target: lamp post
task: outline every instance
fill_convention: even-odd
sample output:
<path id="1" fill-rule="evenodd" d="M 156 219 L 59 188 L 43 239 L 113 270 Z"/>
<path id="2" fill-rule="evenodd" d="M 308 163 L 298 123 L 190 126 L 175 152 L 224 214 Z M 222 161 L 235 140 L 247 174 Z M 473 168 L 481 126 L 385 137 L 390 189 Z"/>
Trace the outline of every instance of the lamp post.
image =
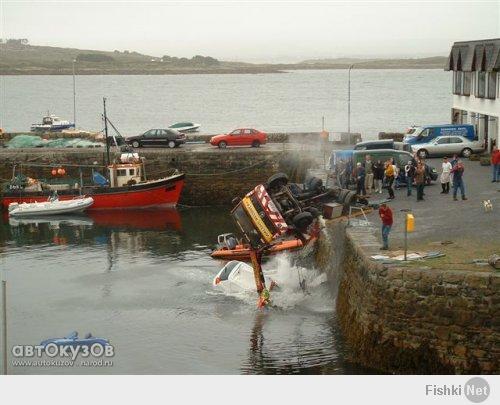
<path id="1" fill-rule="evenodd" d="M 75 126 L 75 130 L 76 128 L 76 90 L 75 71 L 75 67 L 76 59 L 73 59 L 72 64 L 73 84 L 73 122 Z"/>
<path id="2" fill-rule="evenodd" d="M 349 135 L 351 133 L 350 124 L 350 118 L 351 112 L 350 108 L 351 96 L 351 69 L 353 68 L 354 64 L 351 64 L 348 69 L 348 131 Z"/>

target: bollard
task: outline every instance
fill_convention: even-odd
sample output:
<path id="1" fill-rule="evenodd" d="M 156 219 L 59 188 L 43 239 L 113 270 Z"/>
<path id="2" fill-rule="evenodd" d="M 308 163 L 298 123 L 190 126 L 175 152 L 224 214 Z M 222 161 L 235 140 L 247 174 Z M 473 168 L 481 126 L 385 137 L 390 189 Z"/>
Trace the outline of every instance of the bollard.
<path id="1" fill-rule="evenodd" d="M 414 230 L 414 218 L 413 214 L 409 213 L 407 213 L 405 217 L 405 228 L 404 249 L 404 260 L 407 261 L 407 256 L 408 244 L 407 242 L 408 232 L 413 232 Z"/>

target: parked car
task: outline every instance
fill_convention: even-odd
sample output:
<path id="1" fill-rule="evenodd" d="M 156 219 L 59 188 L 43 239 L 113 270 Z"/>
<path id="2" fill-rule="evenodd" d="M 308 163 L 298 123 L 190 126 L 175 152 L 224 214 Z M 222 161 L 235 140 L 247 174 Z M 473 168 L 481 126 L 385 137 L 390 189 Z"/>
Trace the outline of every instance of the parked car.
<path id="1" fill-rule="evenodd" d="M 398 142 L 388 139 L 390 140 L 378 140 L 359 142 L 354 146 L 354 150 L 367 150 L 386 149 L 390 149 L 405 150 L 403 142 Z"/>
<path id="2" fill-rule="evenodd" d="M 267 134 L 258 130 L 250 128 L 240 128 L 233 131 L 227 134 L 223 134 L 214 136 L 210 139 L 210 144 L 214 146 L 218 146 L 220 148 L 225 148 L 228 146 L 246 146 L 259 147 L 267 142 Z"/>
<path id="3" fill-rule="evenodd" d="M 472 141 L 462 136 L 440 136 L 427 143 L 412 145 L 412 151 L 417 153 L 419 157 L 426 158 L 430 156 L 445 155 L 451 155 L 456 154 L 461 155 L 464 157 L 469 157 L 472 153 L 484 151 L 484 147 L 483 143 L 479 141 Z"/>
<path id="4" fill-rule="evenodd" d="M 471 140 L 469 141 L 477 140 L 477 136 L 473 125 L 469 124 L 450 125 L 431 125 L 415 127 L 408 129 L 403 141 L 407 144 L 414 145 L 427 143 L 436 138 L 442 136 L 461 136 Z"/>
<path id="5" fill-rule="evenodd" d="M 186 135 L 176 130 L 172 129 L 151 129 L 140 135 L 126 138 L 126 143 L 130 145 L 135 148 L 144 147 L 165 147 L 174 148 L 186 142 Z"/>

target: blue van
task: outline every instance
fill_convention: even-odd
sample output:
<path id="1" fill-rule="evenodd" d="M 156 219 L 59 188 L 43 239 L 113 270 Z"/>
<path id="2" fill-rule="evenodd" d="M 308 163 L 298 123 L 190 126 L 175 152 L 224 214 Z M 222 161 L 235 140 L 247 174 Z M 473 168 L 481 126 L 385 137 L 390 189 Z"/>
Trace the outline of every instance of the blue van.
<path id="1" fill-rule="evenodd" d="M 470 124 L 462 124 L 458 125 L 431 125 L 415 127 L 411 127 L 406 133 L 403 142 L 410 145 L 427 143 L 436 137 L 448 135 L 462 136 L 472 141 L 478 139 L 476 135 L 474 126 Z"/>

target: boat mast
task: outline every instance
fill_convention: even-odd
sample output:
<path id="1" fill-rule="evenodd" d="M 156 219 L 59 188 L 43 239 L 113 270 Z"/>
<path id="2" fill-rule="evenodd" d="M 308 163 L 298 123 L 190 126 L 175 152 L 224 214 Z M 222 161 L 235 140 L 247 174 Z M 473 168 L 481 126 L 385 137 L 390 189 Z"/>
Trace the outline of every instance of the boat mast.
<path id="1" fill-rule="evenodd" d="M 105 134 L 106 150 L 106 154 L 107 166 L 111 165 L 110 164 L 110 155 L 108 137 L 108 130 L 107 121 L 108 123 L 106 112 L 106 99 L 104 96 L 103 100 L 104 112 L 103 118 L 104 116 L 104 126 Z"/>

